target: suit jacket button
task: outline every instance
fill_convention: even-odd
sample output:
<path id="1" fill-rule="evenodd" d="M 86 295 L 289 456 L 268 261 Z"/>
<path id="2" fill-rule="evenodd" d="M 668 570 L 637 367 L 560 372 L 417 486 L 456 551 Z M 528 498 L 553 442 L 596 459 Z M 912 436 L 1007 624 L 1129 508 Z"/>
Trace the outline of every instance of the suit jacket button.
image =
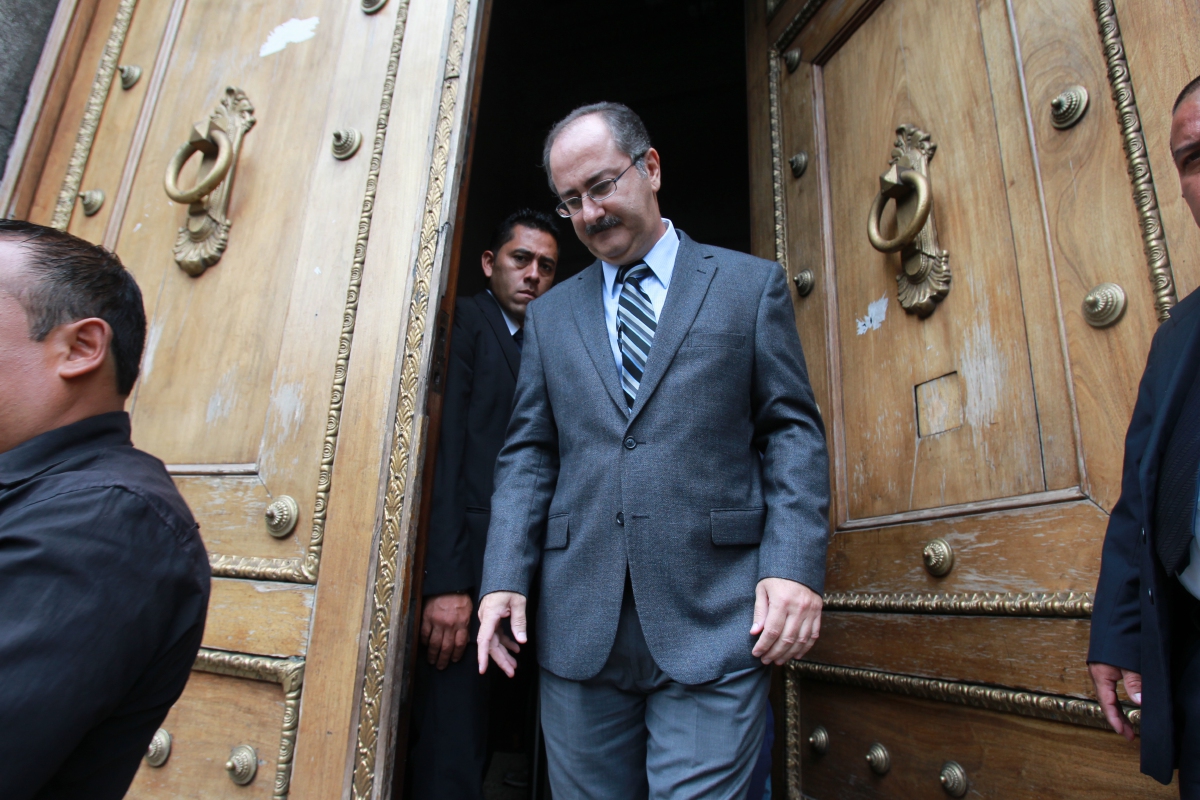
<path id="1" fill-rule="evenodd" d="M 633 437 L 627 437 L 624 441 L 624 445 L 626 449 L 631 450 L 636 449 L 637 443 Z"/>
<path id="2" fill-rule="evenodd" d="M 616 521 L 619 526 L 624 526 L 624 519 L 623 512 L 618 512 L 616 516 Z"/>
<path id="3" fill-rule="evenodd" d="M 1144 528 L 1142 528 L 1141 531 L 1141 535 L 1140 537 L 1143 544 L 1146 542 L 1146 537 Z"/>

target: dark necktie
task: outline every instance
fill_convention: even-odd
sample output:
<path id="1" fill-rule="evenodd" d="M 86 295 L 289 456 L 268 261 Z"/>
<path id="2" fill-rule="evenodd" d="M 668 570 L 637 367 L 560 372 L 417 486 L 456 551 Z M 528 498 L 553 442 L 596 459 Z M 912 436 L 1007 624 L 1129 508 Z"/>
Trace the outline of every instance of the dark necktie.
<path id="1" fill-rule="evenodd" d="M 640 281 L 652 272 L 644 260 L 634 264 L 618 267 L 616 282 L 622 284 L 622 290 L 618 301 L 617 320 L 618 340 L 622 358 L 622 386 L 628 408 L 633 407 L 657 326 L 656 315 L 649 297 L 640 285 Z"/>
<path id="2" fill-rule="evenodd" d="M 524 335 L 523 328 L 518 328 L 511 336 L 519 351 L 522 350 Z"/>
<path id="3" fill-rule="evenodd" d="M 1175 575 L 1184 567 L 1194 533 L 1194 524 L 1197 496 L 1197 479 L 1200 472 L 1200 371 L 1189 390 L 1179 417 L 1171 434 L 1160 466 L 1154 514 L 1155 532 L 1155 548 L 1167 574 Z"/>

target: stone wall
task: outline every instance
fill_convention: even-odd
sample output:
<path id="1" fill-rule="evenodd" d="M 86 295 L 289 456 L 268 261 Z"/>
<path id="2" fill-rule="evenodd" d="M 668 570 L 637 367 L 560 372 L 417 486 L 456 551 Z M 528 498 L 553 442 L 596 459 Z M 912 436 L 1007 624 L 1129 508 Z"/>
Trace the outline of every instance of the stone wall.
<path id="1" fill-rule="evenodd" d="M 28 90 L 40 56 L 56 7 L 54 0 L 0 0 L 0 172 L 5 168 L 9 151 L 25 105 Z"/>

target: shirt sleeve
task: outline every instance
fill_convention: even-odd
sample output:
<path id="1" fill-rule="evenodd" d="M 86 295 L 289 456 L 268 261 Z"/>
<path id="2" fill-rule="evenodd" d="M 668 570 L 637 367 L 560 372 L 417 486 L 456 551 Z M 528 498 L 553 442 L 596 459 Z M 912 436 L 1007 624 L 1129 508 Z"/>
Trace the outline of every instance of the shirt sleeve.
<path id="1" fill-rule="evenodd" d="M 129 695 L 168 637 L 175 613 L 176 573 L 158 556 L 180 549 L 174 533 L 141 497 L 117 487 L 68 490 L 49 499 L 6 511 L 0 522 L 0 754 L 0 785 L 7 800 L 29 798 L 52 779 L 92 729 L 130 703 Z M 121 760 L 130 777 L 137 766 L 136 756 L 130 765 Z M 125 749 L 147 746 L 141 741 L 126 743 Z M 155 697 L 137 698 L 137 704 L 157 702 Z M 119 742 L 105 745 L 111 751 L 119 750 Z M 162 715 L 175 698 L 166 699 Z"/>

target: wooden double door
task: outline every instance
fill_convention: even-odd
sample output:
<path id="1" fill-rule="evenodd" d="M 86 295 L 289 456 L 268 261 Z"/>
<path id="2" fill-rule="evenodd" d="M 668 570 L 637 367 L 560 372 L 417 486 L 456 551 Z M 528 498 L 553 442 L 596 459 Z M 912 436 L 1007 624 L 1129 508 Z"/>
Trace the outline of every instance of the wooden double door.
<path id="1" fill-rule="evenodd" d="M 407 642 L 428 380 L 457 194 L 483 5 L 473 0 L 61 0 L 1 194 L 4 214 L 50 224 L 115 250 L 140 284 L 150 325 L 141 376 L 128 403 L 135 444 L 164 461 L 199 522 L 215 576 L 206 630 L 193 675 L 132 784 L 131 798 L 390 797 Z"/>
<path id="2" fill-rule="evenodd" d="M 795 308 L 811 378 L 828 427 L 834 492 L 825 617 L 819 643 L 786 673 L 787 796 L 822 799 L 859 797 L 1170 797 L 1174 792 L 1139 774 L 1137 748 L 1105 728 L 1086 669 L 1089 620 L 1107 517 L 1118 497 L 1124 437 L 1151 337 L 1172 303 L 1200 283 L 1200 238 L 1179 193 L 1167 143 L 1173 94 L 1200 70 L 1200 13 L 1186 3 L 1086 0 L 748 0 L 747 16 L 754 234 L 757 254 L 781 260 L 795 284 Z"/>

